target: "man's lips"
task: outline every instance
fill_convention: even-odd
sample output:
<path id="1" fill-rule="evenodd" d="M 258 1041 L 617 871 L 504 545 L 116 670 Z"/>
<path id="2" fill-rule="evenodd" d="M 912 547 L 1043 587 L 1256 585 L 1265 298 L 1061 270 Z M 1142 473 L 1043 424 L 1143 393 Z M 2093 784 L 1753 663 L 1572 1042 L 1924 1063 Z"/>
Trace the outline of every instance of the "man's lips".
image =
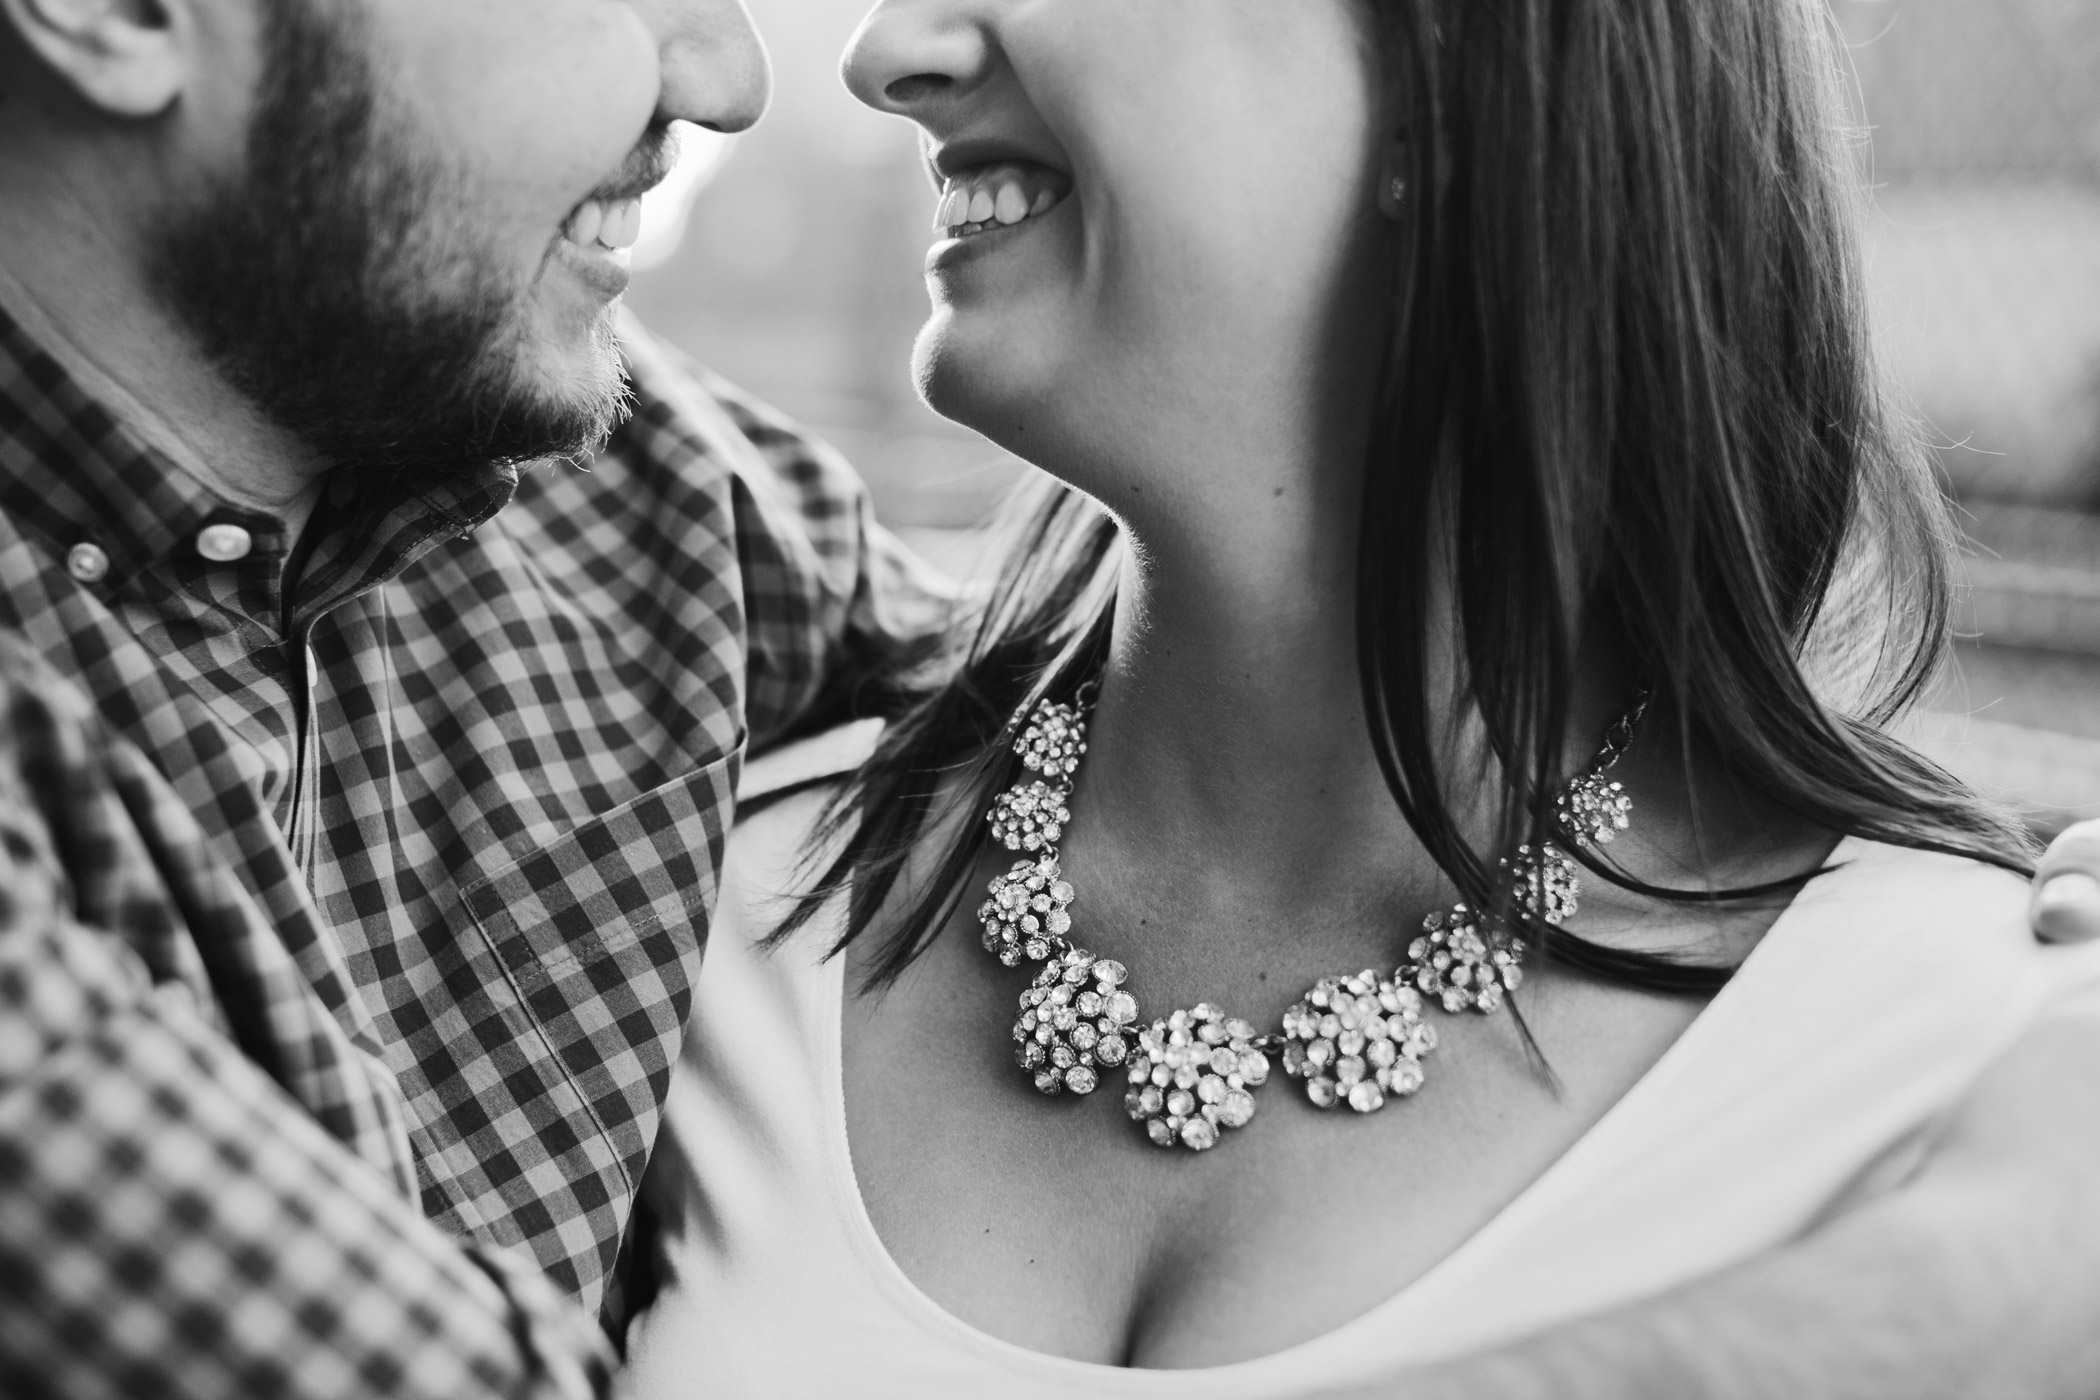
<path id="1" fill-rule="evenodd" d="M 563 226 L 563 233 L 567 240 L 584 248 L 612 252 L 623 252 L 632 248 L 640 235 L 642 220 L 642 204 L 639 196 L 609 201 L 589 198 L 580 204 Z"/>
<path id="2" fill-rule="evenodd" d="M 569 274 L 604 301 L 615 300 L 627 291 L 632 278 L 631 257 L 628 250 L 613 250 L 599 242 L 586 247 L 565 237 L 555 240 L 551 261 L 565 268 Z"/>
<path id="3" fill-rule="evenodd" d="M 562 227 L 565 239 L 588 251 L 621 252 L 632 248 L 641 233 L 643 195 L 666 178 L 676 161 L 678 146 L 677 133 L 668 123 L 654 128 L 638 142 L 617 174 L 578 204 Z"/>

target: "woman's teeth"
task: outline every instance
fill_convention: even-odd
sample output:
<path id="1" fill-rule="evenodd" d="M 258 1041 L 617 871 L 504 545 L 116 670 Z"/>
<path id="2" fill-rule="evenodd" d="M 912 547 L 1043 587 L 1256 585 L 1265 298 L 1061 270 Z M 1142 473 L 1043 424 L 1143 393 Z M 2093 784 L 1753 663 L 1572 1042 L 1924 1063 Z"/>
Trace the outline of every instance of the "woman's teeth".
<path id="1" fill-rule="evenodd" d="M 565 226 L 564 233 L 569 240 L 587 248 L 595 247 L 614 251 L 630 249 L 639 239 L 642 221 L 642 205 L 638 197 L 613 201 L 586 200 L 577 209 Z"/>
<path id="2" fill-rule="evenodd" d="M 1062 201 L 1069 189 L 1068 178 L 1033 164 L 1001 163 L 948 179 L 936 211 L 933 228 L 955 237 L 966 237 L 992 228 L 1014 225 L 1046 212 Z"/>

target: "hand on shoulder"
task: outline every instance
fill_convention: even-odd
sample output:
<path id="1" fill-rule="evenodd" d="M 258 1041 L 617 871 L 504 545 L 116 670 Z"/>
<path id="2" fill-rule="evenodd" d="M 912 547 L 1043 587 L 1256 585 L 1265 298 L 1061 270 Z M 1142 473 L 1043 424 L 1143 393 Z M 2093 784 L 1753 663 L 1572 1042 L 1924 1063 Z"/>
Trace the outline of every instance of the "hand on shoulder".
<path id="1" fill-rule="evenodd" d="M 2063 832 L 2051 845 L 2037 872 L 2030 917 L 2037 935 L 2045 941 L 2061 943 L 2082 942 L 2100 938 L 2100 819 L 2077 824 Z"/>

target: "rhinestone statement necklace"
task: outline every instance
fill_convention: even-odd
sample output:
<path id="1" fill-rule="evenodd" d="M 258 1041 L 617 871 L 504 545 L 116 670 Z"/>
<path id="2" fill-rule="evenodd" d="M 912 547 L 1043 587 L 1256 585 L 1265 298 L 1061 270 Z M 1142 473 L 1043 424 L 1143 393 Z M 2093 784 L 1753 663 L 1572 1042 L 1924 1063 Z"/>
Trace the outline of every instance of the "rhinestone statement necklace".
<path id="1" fill-rule="evenodd" d="M 986 816 L 994 842 L 1025 857 L 990 882 L 989 896 L 977 910 L 985 947 L 1006 966 L 1041 965 L 1021 998 L 1013 1035 L 1016 1062 L 1044 1095 L 1093 1093 L 1108 1073 L 1125 1073 L 1125 1109 L 1159 1147 L 1204 1151 L 1253 1119 L 1256 1089 L 1268 1080 L 1275 1055 L 1316 1107 L 1370 1113 L 1420 1090 L 1439 1036 L 1424 1011 L 1433 1004 L 1447 1013 L 1493 1013 L 1521 983 L 1523 945 L 1508 928 L 1461 903 L 1428 915 L 1390 977 L 1373 969 L 1320 979 L 1268 1034 L 1206 1001 L 1143 1025 L 1126 964 L 1097 956 L 1071 942 L 1073 890 L 1058 856 L 1091 709 L 1090 685 L 1075 705 L 1040 701 L 1020 729 L 1013 747 L 1029 774 L 999 796 Z M 1630 826 L 1632 799 L 1608 774 L 1629 746 L 1648 703 L 1645 691 L 1612 727 L 1591 766 L 1555 796 L 1555 825 L 1572 844 L 1593 850 Z M 1557 926 L 1576 912 L 1580 887 L 1574 859 L 1549 841 L 1500 862 L 1513 902 L 1535 919 Z"/>

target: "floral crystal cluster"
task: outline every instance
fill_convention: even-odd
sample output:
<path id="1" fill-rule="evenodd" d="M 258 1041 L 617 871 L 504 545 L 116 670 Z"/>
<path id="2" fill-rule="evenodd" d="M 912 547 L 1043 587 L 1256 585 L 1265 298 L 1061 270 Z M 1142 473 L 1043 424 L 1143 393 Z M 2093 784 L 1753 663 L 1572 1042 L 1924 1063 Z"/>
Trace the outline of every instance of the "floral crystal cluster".
<path id="1" fill-rule="evenodd" d="M 1014 750 L 1027 770 L 1045 779 L 1069 785 L 1086 750 L 1084 718 L 1080 708 L 1044 701 L 1037 709 L 1015 742 Z"/>
<path id="2" fill-rule="evenodd" d="M 1459 902 L 1448 912 L 1433 912 L 1424 919 L 1420 936 L 1413 940 L 1396 976 L 1424 994 L 1437 999 L 1446 1012 L 1494 1012 L 1521 983 L 1520 946 L 1504 935 L 1489 933 L 1467 905 Z"/>
<path id="3" fill-rule="evenodd" d="M 1138 1036 L 1138 1055 L 1130 1061 L 1125 1107 L 1132 1120 L 1142 1122 L 1154 1145 L 1204 1151 L 1216 1145 L 1223 1130 L 1244 1127 L 1257 1108 L 1251 1090 L 1266 1081 L 1271 1065 L 1252 1023 L 1225 1016 L 1217 1006 L 1206 1002 L 1156 1021 Z"/>
<path id="4" fill-rule="evenodd" d="M 1619 782 L 1606 780 L 1599 772 L 1574 779 L 1556 798 L 1556 815 L 1560 825 L 1578 844 L 1588 847 L 1610 843 L 1631 825 L 1632 799 Z"/>
<path id="5" fill-rule="evenodd" d="M 1100 1068 L 1122 1065 L 1129 1055 L 1129 1031 L 1139 1015 L 1135 998 L 1122 987 L 1128 979 L 1127 968 L 1115 960 L 1097 959 L 1085 950 L 1072 948 L 1050 958 L 1020 1000 L 1020 1014 L 1013 1029 L 1017 1064 L 1033 1076 L 1036 1089 L 1048 1095 L 1066 1091 L 1086 1095 L 1098 1086 Z"/>
<path id="6" fill-rule="evenodd" d="M 1064 826 L 1070 822 L 1070 813 L 1065 804 L 1070 790 L 1050 787 L 1040 781 L 1009 789 L 996 799 L 989 820 L 994 839 L 1010 851 L 1036 851 L 1054 847 L 1061 839 Z"/>
<path id="7" fill-rule="evenodd" d="M 1505 859 L 1501 864 L 1517 905 L 1533 918 L 1556 927 L 1575 915 L 1579 907 L 1580 884 L 1573 859 L 1549 842 L 1536 849 L 1528 845 L 1520 846 L 1515 861 Z"/>
<path id="8" fill-rule="evenodd" d="M 1421 1059 L 1437 1047 L 1436 1030 L 1422 1020 L 1423 998 L 1413 987 L 1380 977 L 1369 969 L 1352 976 L 1321 979 L 1303 1000 L 1285 1011 L 1283 1064 L 1286 1074 L 1304 1080 L 1309 1100 L 1324 1110 L 1344 1103 L 1361 1114 L 1381 1109 L 1389 1096 L 1406 1097 L 1418 1091 L 1425 1079 Z"/>
<path id="9" fill-rule="evenodd" d="M 1009 968 L 1017 966 L 1025 959 L 1038 962 L 1051 956 L 1056 941 L 1068 934 L 1073 923 L 1067 910 L 1074 897 L 1074 888 L 1061 878 L 1056 858 L 1046 855 L 1037 860 L 1016 862 L 1006 874 L 994 878 L 988 886 L 989 898 L 975 911 L 982 928 L 983 946 Z"/>
<path id="10" fill-rule="evenodd" d="M 1074 887 L 1062 874 L 1058 845 L 1071 819 L 1069 801 L 1085 741 L 1086 707 L 1042 701 L 1031 710 L 1012 747 L 1029 775 L 998 796 L 985 817 L 998 844 L 1025 857 L 991 881 L 977 912 L 984 947 L 1008 967 L 1042 964 L 1021 997 L 1013 1031 L 1015 1061 L 1043 1094 L 1091 1095 L 1107 1070 L 1127 1069 L 1126 1110 L 1158 1147 L 1205 1151 L 1252 1119 L 1275 1052 L 1315 1106 L 1367 1114 L 1418 1091 L 1426 1081 L 1422 1060 L 1438 1046 L 1437 1030 L 1423 1019 L 1431 1003 L 1448 1013 L 1496 1011 L 1522 982 L 1522 944 L 1513 933 L 1461 903 L 1427 917 L 1389 980 L 1372 971 L 1323 979 L 1284 1014 L 1281 1033 L 1265 1035 L 1207 1001 L 1139 1027 L 1140 1011 L 1124 965 L 1072 945 Z M 1646 703 L 1645 693 L 1611 732 L 1595 766 L 1556 797 L 1558 822 L 1569 841 L 1585 849 L 1609 842 L 1630 825 L 1631 797 L 1603 776 L 1630 742 Z M 1529 919 L 1556 926 L 1576 912 L 1580 887 L 1575 859 L 1543 841 L 1501 863 L 1510 899 Z"/>

